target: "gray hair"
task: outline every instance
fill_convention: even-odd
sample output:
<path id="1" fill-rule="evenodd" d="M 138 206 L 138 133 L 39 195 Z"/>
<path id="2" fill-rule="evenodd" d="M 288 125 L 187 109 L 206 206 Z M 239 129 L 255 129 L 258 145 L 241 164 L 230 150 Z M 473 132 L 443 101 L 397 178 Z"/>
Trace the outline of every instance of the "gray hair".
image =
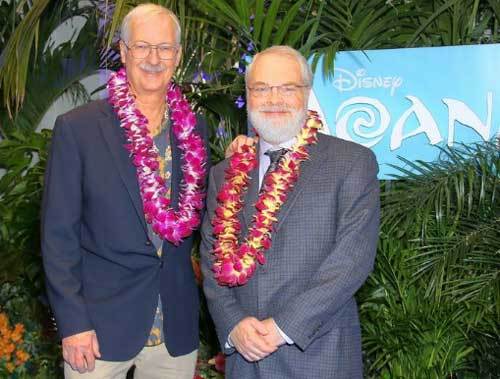
<path id="1" fill-rule="evenodd" d="M 149 3 L 141 4 L 135 7 L 128 12 L 124 18 L 122 22 L 120 32 L 121 38 L 125 43 L 129 43 L 130 27 L 130 23 L 134 17 L 141 17 L 149 15 L 154 15 L 163 14 L 169 16 L 174 23 L 176 34 L 176 44 L 180 44 L 181 40 L 181 29 L 179 20 L 173 12 L 167 8 L 160 5 Z"/>
<path id="2" fill-rule="evenodd" d="M 295 58 L 299 65 L 301 71 L 301 75 L 305 85 L 311 87 L 313 83 L 313 76 L 312 71 L 304 56 L 300 52 L 293 48 L 289 46 L 283 45 L 277 45 L 268 48 L 260 52 L 254 56 L 250 64 L 246 67 L 245 78 L 245 83 L 248 84 L 255 60 L 259 56 L 267 54 L 272 54 L 287 55 Z"/>

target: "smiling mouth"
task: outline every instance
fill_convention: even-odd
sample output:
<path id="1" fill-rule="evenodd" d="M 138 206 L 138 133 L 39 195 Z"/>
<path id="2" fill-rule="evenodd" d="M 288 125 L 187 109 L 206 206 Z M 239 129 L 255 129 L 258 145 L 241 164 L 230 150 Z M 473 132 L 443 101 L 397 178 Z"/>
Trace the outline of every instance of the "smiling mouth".
<path id="1" fill-rule="evenodd" d="M 147 74 L 152 75 L 157 75 L 162 73 L 164 71 L 155 71 L 145 70 L 143 69 L 142 71 Z"/>

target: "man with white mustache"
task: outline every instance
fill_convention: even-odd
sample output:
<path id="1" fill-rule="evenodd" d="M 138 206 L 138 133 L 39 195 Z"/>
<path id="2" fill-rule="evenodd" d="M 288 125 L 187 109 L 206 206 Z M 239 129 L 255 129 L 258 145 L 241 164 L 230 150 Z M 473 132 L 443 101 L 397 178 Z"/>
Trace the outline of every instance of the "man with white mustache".
<path id="1" fill-rule="evenodd" d="M 378 167 L 374 154 L 365 147 L 316 132 L 322 126 L 316 113 L 306 111 L 312 83 L 312 74 L 306 60 L 298 51 L 286 46 L 273 46 L 256 55 L 246 71 L 247 107 L 249 119 L 259 136 L 258 144 L 214 166 L 210 172 L 206 214 L 203 222 L 201 251 L 205 293 L 221 346 L 227 355 L 225 370 L 227 379 L 304 379 L 351 379 L 362 378 L 361 336 L 356 303 L 354 296 L 372 269 L 376 251 L 379 221 L 379 184 L 377 178 Z"/>
<path id="2" fill-rule="evenodd" d="M 152 65 L 147 63 L 144 63 L 139 65 L 139 67 L 143 70 L 149 73 L 160 73 L 166 70 L 166 67 L 163 65 L 162 64 L 158 65 Z"/>
<path id="3" fill-rule="evenodd" d="M 141 4 L 125 15 L 121 28 L 120 52 L 124 69 L 112 74 L 108 86 L 109 98 L 87 104 L 59 117 L 54 128 L 50 157 L 47 166 L 42 214 L 42 248 L 48 295 L 62 341 L 65 378 L 110 379 L 125 378 L 129 369 L 135 365 L 134 378 L 193 379 L 199 342 L 198 327 L 199 312 L 198 293 L 190 257 L 194 239 L 192 232 L 197 229 L 203 213 L 206 172 L 209 168 L 207 124 L 195 115 L 179 88 L 170 84 L 181 57 L 181 31 L 178 19 L 171 11 L 159 5 Z"/>

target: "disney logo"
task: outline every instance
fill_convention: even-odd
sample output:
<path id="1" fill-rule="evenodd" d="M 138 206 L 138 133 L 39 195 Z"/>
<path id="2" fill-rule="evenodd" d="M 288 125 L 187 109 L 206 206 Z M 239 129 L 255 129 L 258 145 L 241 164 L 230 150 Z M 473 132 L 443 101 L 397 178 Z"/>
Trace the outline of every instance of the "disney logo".
<path id="1" fill-rule="evenodd" d="M 390 89 L 390 95 L 393 96 L 397 88 L 401 86 L 403 82 L 403 78 L 398 76 L 367 76 L 367 72 L 366 69 L 359 69 L 352 73 L 351 71 L 341 68 L 335 68 L 334 71 L 333 87 L 340 92 L 346 92 L 361 88 L 365 89 L 376 88 L 385 88 Z"/>

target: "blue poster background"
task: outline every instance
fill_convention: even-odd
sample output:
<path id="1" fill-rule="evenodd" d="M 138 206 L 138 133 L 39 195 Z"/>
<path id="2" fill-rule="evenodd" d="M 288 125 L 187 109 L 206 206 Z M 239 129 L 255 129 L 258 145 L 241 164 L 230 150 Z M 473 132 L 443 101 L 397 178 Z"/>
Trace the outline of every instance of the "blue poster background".
<path id="1" fill-rule="evenodd" d="M 313 94 L 309 106 L 318 109 L 326 121 L 328 133 L 360 143 L 371 148 L 376 153 L 380 168 L 379 178 L 388 178 L 397 171 L 387 165 L 392 164 L 404 167 L 403 162 L 396 157 L 402 156 L 410 160 L 434 161 L 441 151 L 435 146 L 454 146 L 457 142 L 468 143 L 491 139 L 500 133 L 500 44 L 481 45 L 342 52 L 338 53 L 335 62 L 335 72 L 333 80 L 325 80 L 321 72 L 322 62 L 319 62 L 314 78 Z"/>

